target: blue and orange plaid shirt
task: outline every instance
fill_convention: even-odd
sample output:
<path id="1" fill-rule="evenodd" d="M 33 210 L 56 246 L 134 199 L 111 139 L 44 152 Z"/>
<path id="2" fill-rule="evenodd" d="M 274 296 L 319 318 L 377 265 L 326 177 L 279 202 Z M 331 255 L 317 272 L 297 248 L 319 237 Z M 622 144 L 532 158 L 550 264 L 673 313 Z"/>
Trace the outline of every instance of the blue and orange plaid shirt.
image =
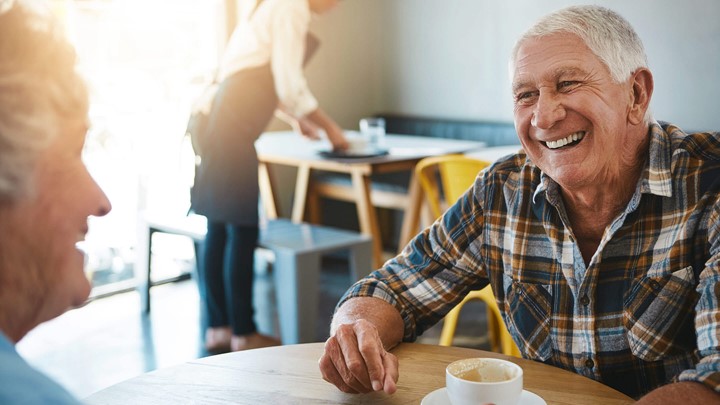
<path id="1" fill-rule="evenodd" d="M 374 296 L 388 301 L 399 310 L 404 321 L 404 340 L 411 341 L 438 321 L 471 290 L 480 289 L 490 282 L 505 323 L 524 357 L 550 364 L 598 380 L 634 398 L 670 381 L 698 381 L 720 392 L 720 133 L 686 134 L 671 124 L 652 123 L 649 132 L 651 139 L 644 172 L 627 207 L 606 229 L 598 248 L 587 267 L 574 239 L 557 183 L 542 173 L 523 152 L 502 159 L 481 172 L 470 189 L 440 219 L 416 237 L 401 254 L 350 288 L 338 305 L 354 296 Z"/>

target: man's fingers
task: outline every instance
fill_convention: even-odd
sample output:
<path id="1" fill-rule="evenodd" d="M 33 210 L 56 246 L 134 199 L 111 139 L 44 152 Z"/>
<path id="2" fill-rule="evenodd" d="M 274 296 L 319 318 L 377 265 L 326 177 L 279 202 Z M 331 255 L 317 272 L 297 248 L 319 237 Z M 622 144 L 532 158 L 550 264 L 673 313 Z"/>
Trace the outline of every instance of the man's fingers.
<path id="1" fill-rule="evenodd" d="M 369 391 L 369 389 L 365 388 L 352 374 L 345 363 L 342 344 L 337 341 L 336 337 L 331 337 L 326 345 L 326 352 L 329 356 L 335 371 L 344 385 L 356 393 Z M 352 392 L 348 390 L 342 390 L 346 392 Z M 339 387 L 341 387 L 337 384 L 335 385 Z"/>
<path id="2" fill-rule="evenodd" d="M 361 392 L 367 392 L 372 391 L 372 387 L 363 356 L 359 351 L 359 338 L 356 334 L 353 328 L 338 328 L 335 336 L 340 344 L 342 350 L 342 354 L 344 358 L 344 364 L 349 374 L 345 380 L 347 383 L 352 378 L 364 386 Z"/>
<path id="3" fill-rule="evenodd" d="M 364 370 L 364 364 L 357 364 L 362 363 L 362 359 L 357 350 L 356 338 L 352 329 L 349 325 L 339 327 L 334 336 L 329 339 L 326 345 L 326 351 L 330 356 L 335 367 L 345 384 L 351 387 L 358 392 L 363 393 L 373 391 L 367 377 L 362 381 L 357 377 L 363 375 L 367 375 L 366 371 L 358 371 L 358 369 Z"/>
<path id="4" fill-rule="evenodd" d="M 373 391 L 384 391 L 388 394 L 396 393 L 399 373 L 397 357 L 385 350 L 375 325 L 362 320 L 349 324 L 340 325 L 333 336 L 327 340 L 324 353 L 319 362 L 323 377 L 327 381 L 338 387 L 341 391 L 351 393 L 365 393 Z"/>
<path id="5" fill-rule="evenodd" d="M 320 369 L 324 380 L 332 384 L 342 391 L 348 393 L 354 394 L 358 392 L 344 382 L 344 380 L 335 367 L 330 357 L 325 353 L 321 358 L 319 362 Z"/>
<path id="6" fill-rule="evenodd" d="M 383 383 L 383 390 L 388 394 L 392 394 L 396 392 L 397 388 L 396 384 L 398 380 L 399 376 L 399 363 L 397 357 L 389 352 L 385 352 L 385 354 L 383 357 L 383 364 L 385 372 L 385 377 Z"/>
<path id="7" fill-rule="evenodd" d="M 364 327 L 361 323 L 357 323 L 355 330 L 358 343 L 358 349 L 362 356 L 366 367 L 366 371 L 373 391 L 379 391 L 383 389 L 383 383 L 386 371 L 385 370 L 382 357 L 385 351 L 377 332 L 376 328 Z"/>

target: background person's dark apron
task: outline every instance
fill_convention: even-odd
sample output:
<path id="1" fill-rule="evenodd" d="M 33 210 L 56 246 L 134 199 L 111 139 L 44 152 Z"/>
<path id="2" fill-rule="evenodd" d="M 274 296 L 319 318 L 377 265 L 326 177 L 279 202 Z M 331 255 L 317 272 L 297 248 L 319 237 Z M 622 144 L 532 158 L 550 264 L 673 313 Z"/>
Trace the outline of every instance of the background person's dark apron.
<path id="1" fill-rule="evenodd" d="M 230 223 L 237 225 L 257 225 L 259 189 L 258 182 L 258 160 L 254 145 L 255 140 L 262 134 L 272 118 L 278 103 L 270 65 L 242 70 L 229 77 L 222 82 L 214 99 L 204 140 L 200 165 L 196 167 L 194 186 L 191 191 L 191 207 L 196 213 L 206 216 L 209 221 Z"/>
<path id="2" fill-rule="evenodd" d="M 269 124 L 278 105 L 278 101 L 270 64 L 264 66 L 239 71 L 221 82 L 213 103 L 206 132 L 203 136 L 203 145 L 200 165 L 196 166 L 194 186 L 191 191 L 191 209 L 197 213 L 206 216 L 210 222 L 223 222 L 238 225 L 257 225 L 259 219 L 258 210 L 259 204 L 258 161 L 254 143 Z M 317 49 L 320 42 L 315 36 L 308 32 L 305 43 L 305 54 L 303 64 L 307 63 Z"/>

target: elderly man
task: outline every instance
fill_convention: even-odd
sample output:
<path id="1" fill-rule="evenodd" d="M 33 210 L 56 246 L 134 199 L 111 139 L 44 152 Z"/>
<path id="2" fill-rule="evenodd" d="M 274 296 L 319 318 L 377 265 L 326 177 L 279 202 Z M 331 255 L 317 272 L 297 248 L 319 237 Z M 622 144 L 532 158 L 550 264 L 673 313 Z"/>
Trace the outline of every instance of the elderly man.
<path id="1" fill-rule="evenodd" d="M 592 5 L 562 9 L 543 18 L 519 39 L 510 60 L 515 123 L 524 152 L 503 159 L 479 174 L 473 186 L 444 216 L 414 239 L 400 255 L 347 291 L 338 306 L 320 366 L 323 377 L 344 392 L 395 391 L 398 377 L 398 361 L 388 350 L 402 341 L 410 341 L 439 320 L 470 291 L 490 283 L 507 326 L 524 357 L 551 364 L 597 380 L 648 403 L 665 402 L 717 403 L 720 399 L 720 299 L 720 136 L 716 133 L 686 134 L 674 125 L 654 121 L 648 111 L 654 83 L 641 42 L 628 22 L 613 11 Z"/>
<path id="2" fill-rule="evenodd" d="M 45 404 L 69 404 L 78 402 L 67 391 L 31 367 L 18 354 L 13 346 L 37 325 L 85 302 L 90 292 L 90 285 L 83 270 L 84 256 L 76 247 L 88 231 L 87 217 L 104 215 L 111 209 L 108 199 L 89 174 L 81 158 L 87 125 L 88 99 L 85 87 L 75 70 L 75 53 L 50 20 L 29 10 L 18 2 L 0 0 L 0 403 Z"/>

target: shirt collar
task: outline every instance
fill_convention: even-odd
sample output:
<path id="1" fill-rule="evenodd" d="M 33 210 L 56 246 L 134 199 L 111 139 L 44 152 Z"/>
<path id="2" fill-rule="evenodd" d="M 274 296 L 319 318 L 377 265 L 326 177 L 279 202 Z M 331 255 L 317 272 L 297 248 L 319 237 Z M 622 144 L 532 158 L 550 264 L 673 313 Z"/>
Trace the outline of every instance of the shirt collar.
<path id="1" fill-rule="evenodd" d="M 10 339 L 3 333 L 5 332 L 0 331 L 0 352 L 4 352 L 9 351 L 15 352 L 16 351 L 15 346 Z"/>
<path id="2" fill-rule="evenodd" d="M 649 129 L 650 143 L 648 155 L 643 174 L 641 177 L 641 192 L 653 194 L 666 197 L 672 197 L 672 151 L 670 135 L 666 132 L 660 124 L 656 122 L 652 122 Z"/>
<path id="3" fill-rule="evenodd" d="M 649 127 L 650 144 L 648 150 L 648 156 L 638 185 L 640 193 L 647 193 L 665 197 L 672 197 L 671 172 L 672 151 L 670 136 L 659 123 L 653 121 Z M 541 172 L 540 182 L 537 188 L 533 194 L 532 202 L 537 203 L 536 197 L 544 193 L 548 202 L 553 203 L 559 195 L 558 190 L 558 184 L 551 178 L 543 172 Z"/>

